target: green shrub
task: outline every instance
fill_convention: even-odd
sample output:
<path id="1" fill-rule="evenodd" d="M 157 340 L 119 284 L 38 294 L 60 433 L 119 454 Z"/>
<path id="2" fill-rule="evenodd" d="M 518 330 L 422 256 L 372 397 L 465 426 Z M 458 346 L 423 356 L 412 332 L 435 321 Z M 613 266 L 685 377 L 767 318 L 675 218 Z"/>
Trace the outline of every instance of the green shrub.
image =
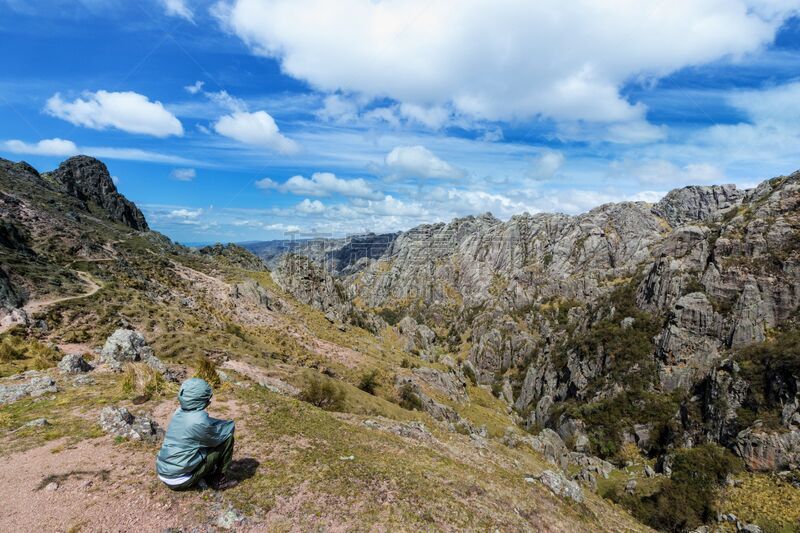
<path id="1" fill-rule="evenodd" d="M 630 495 L 624 495 L 617 491 L 611 495 L 612 499 L 630 508 L 634 515 L 645 523 L 657 529 L 676 532 L 690 530 L 715 519 L 717 510 L 715 506 L 716 494 L 728 475 L 740 471 L 742 467 L 741 461 L 725 449 L 714 444 L 707 444 L 690 449 L 682 449 L 675 454 L 672 477 L 664 480 L 659 490 L 654 494 L 641 498 Z"/>
<path id="2" fill-rule="evenodd" d="M 412 385 L 407 383 L 401 387 L 399 391 L 400 400 L 399 405 L 405 409 L 421 411 L 423 409 L 423 405 L 422 401 Z"/>
<path id="3" fill-rule="evenodd" d="M 338 411 L 342 410 L 344 404 L 345 392 L 335 383 L 329 379 L 325 379 L 314 376 L 307 383 L 300 396 L 300 399 L 325 410 L 332 411 Z"/>
<path id="4" fill-rule="evenodd" d="M 377 370 L 372 370 L 362 375 L 359 383 L 358 388 L 365 392 L 369 393 L 374 395 L 375 391 L 379 384 L 378 379 L 378 374 Z"/>

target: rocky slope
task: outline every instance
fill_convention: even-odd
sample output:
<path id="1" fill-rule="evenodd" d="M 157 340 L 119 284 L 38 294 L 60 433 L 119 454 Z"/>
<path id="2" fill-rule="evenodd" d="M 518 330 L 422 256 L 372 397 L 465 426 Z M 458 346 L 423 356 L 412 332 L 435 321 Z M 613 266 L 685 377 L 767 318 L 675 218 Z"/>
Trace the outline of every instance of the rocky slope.
<path id="1" fill-rule="evenodd" d="M 800 301 L 800 173 L 765 181 L 755 189 L 743 191 L 731 186 L 689 187 L 673 191 L 656 204 L 634 203 L 608 204 L 576 217 L 555 214 L 519 215 L 504 223 L 487 214 L 413 229 L 398 236 L 384 255 L 345 280 L 356 301 L 396 321 L 407 314 L 436 331 L 436 343 L 469 359 L 484 384 L 509 382 L 514 390 L 514 406 L 530 426 L 556 428 L 571 416 L 590 424 L 589 406 L 609 406 L 625 395 L 650 396 L 649 408 L 662 396 L 669 420 L 655 420 L 644 407 L 629 409 L 614 428 L 606 428 L 592 440 L 596 452 L 616 450 L 629 439 L 657 455 L 652 439 L 635 437 L 639 428 L 658 433 L 669 422 L 671 434 L 656 447 L 661 450 L 708 441 L 723 443 L 750 462 L 754 453 L 791 455 L 782 465 L 797 463 L 794 423 L 798 374 L 764 369 L 783 386 L 745 416 L 741 411 L 755 385 L 743 377 L 738 365 L 751 363 L 741 348 L 758 344 L 768 351 L 770 343 L 794 330 Z M 759 452 L 741 442 L 754 440 L 746 425 L 776 409 L 781 413 L 776 436 L 759 436 Z"/>
<path id="2" fill-rule="evenodd" d="M 0 161 L 0 251 L 2 261 L 0 328 L 0 483 L 5 509 L 0 524 L 3 530 L 82 529 L 90 530 L 341 529 L 445 530 L 460 529 L 544 530 L 550 531 L 647 530 L 626 513 L 593 492 L 592 483 L 627 475 L 585 452 L 569 450 L 554 432 L 534 437 L 517 427 L 508 403 L 474 382 L 475 369 L 437 346 L 435 329 L 407 318 L 395 329 L 348 294 L 348 288 L 326 270 L 289 256 L 270 273 L 257 258 L 235 245 L 189 250 L 148 229 L 137 208 L 117 194 L 104 164 L 81 156 L 65 162 L 57 171 L 41 174 L 26 164 Z M 197 373 L 216 383 L 214 414 L 238 420 L 234 475 L 243 482 L 224 494 L 167 492 L 152 475 L 152 456 L 175 404 L 176 380 Z"/>

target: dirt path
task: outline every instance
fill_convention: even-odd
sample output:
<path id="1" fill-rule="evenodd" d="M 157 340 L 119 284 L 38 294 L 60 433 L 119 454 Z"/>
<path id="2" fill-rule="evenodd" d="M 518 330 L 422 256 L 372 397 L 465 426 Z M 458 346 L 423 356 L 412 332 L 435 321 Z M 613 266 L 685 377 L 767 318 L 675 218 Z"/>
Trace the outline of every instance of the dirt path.
<path id="1" fill-rule="evenodd" d="M 76 275 L 89 287 L 86 292 L 76 295 L 54 298 L 35 300 L 30 301 L 23 306 L 23 310 L 30 316 L 40 312 L 49 307 L 56 304 L 68 301 L 86 298 L 95 294 L 103 287 L 102 283 L 94 279 L 89 273 L 81 271 L 75 270 Z M 17 324 L 11 323 L 12 324 L 0 325 L 0 334 Z M 103 261 L 108 259 L 97 259 L 96 261 Z"/>

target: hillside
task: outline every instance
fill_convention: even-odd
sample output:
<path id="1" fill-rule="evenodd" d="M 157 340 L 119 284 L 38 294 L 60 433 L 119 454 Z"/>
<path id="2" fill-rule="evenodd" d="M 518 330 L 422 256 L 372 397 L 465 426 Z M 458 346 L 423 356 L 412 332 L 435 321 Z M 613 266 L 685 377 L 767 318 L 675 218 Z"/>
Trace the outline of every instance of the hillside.
<path id="1" fill-rule="evenodd" d="M 76 530 L 337 529 L 377 530 L 482 529 L 563 531 L 646 530 L 624 510 L 568 477 L 606 471 L 610 480 L 629 475 L 590 455 L 566 450 L 553 434 L 533 436 L 515 425 L 519 419 L 508 403 L 474 380 L 472 367 L 452 354 L 431 362 L 415 346 L 432 337 L 422 326 L 390 327 L 384 319 L 350 301 L 340 282 L 310 263 L 284 260 L 273 275 L 253 256 L 235 245 L 189 250 L 152 231 L 136 207 L 119 194 L 102 162 L 77 156 L 50 173 L 40 173 L 25 163 L 0 162 L 0 308 L 0 425 L 3 461 L 0 467 L 0 492 L 5 505 L 0 530 Z M 154 477 L 153 462 L 159 439 L 174 407 L 178 380 L 196 373 L 218 383 L 211 413 L 238 421 L 234 474 L 242 482 L 230 491 L 171 493 Z"/>
<path id="2" fill-rule="evenodd" d="M 418 227 L 398 235 L 380 258 L 357 261 L 338 269 L 336 282 L 359 311 L 374 313 L 401 330 L 425 331 L 422 341 L 407 347 L 429 362 L 461 358 L 475 369 L 476 380 L 512 404 L 529 432 L 553 429 L 573 450 L 586 451 L 619 465 L 643 460 L 668 478 L 673 463 L 694 448 L 724 455 L 733 469 L 746 468 L 758 486 L 773 488 L 749 495 L 757 502 L 773 501 L 778 493 L 796 495 L 794 473 L 800 454 L 798 306 L 800 302 L 799 254 L 800 232 L 800 173 L 767 180 L 749 191 L 729 185 L 680 188 L 671 192 L 656 204 L 632 203 L 607 204 L 575 217 L 558 214 L 519 215 L 504 223 L 489 214 Z M 660 482 L 626 492 L 621 485 L 602 492 L 630 507 L 653 526 L 679 530 L 712 519 L 705 504 L 681 517 L 652 510 L 654 500 L 668 501 Z M 789 505 L 772 504 L 747 508 L 743 516 L 768 528 L 800 528 Z M 707 489 L 724 499 L 712 478 Z"/>

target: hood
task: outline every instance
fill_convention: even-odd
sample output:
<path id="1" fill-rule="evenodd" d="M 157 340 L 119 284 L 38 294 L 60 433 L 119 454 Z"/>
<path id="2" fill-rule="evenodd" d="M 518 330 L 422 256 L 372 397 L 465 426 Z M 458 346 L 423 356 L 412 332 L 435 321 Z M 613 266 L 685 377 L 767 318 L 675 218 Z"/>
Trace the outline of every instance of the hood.
<path id="1" fill-rule="evenodd" d="M 211 387 L 205 380 L 198 378 L 192 378 L 187 380 L 182 384 L 178 395 L 178 399 L 183 410 L 188 411 L 203 410 L 209 403 L 213 394 Z"/>

